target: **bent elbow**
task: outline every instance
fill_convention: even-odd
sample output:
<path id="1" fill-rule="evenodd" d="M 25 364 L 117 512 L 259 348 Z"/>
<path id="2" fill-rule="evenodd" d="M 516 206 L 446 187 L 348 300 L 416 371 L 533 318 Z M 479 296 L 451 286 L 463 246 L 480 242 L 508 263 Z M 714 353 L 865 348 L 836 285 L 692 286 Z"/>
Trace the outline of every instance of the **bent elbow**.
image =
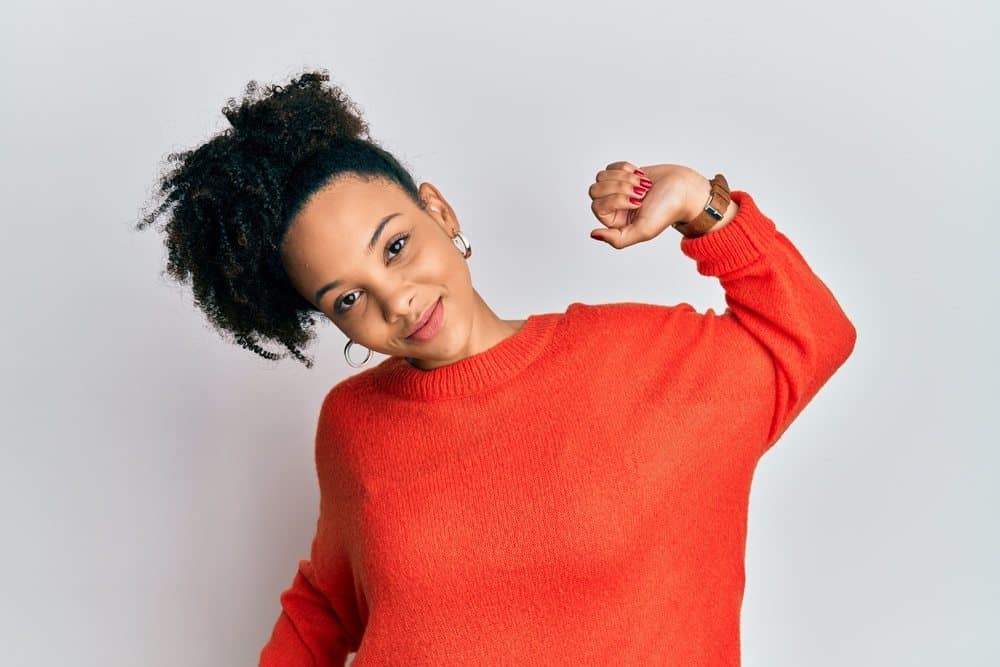
<path id="1" fill-rule="evenodd" d="M 846 361 L 850 357 L 854 350 L 857 338 L 857 332 L 855 327 L 851 321 L 845 316 L 843 320 L 843 331 L 839 337 L 840 345 L 840 351 L 838 367 Z"/>
<path id="2" fill-rule="evenodd" d="M 821 350 L 817 350 L 817 358 L 816 379 L 821 386 L 843 365 L 853 352 L 856 343 L 857 335 L 856 329 L 849 319 L 843 317 L 834 329 L 828 332 Z"/>

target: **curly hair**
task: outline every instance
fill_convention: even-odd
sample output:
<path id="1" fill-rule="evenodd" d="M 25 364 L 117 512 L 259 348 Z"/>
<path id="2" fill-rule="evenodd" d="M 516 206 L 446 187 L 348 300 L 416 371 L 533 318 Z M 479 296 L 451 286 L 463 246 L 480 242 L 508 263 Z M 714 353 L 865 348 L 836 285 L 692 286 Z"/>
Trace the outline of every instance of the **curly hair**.
<path id="1" fill-rule="evenodd" d="M 285 85 L 247 83 L 242 101 L 229 98 L 221 111 L 232 125 L 196 148 L 166 155 L 167 162 L 178 164 L 159 176 L 151 213 L 143 215 L 135 228 L 141 230 L 161 220 L 168 256 L 165 272 L 182 284 L 190 280 L 195 302 L 219 334 L 264 358 L 275 360 L 289 356 L 262 349 L 260 339 L 276 340 L 309 369 L 314 363 L 298 349 L 314 339 L 315 313 L 323 313 L 295 290 L 281 263 L 281 244 L 292 220 L 314 193 L 344 173 L 364 179 L 380 178 L 398 185 L 420 209 L 426 208 L 412 177 L 399 161 L 373 141 L 355 103 L 337 86 L 330 83 L 327 69 L 303 72 Z"/>

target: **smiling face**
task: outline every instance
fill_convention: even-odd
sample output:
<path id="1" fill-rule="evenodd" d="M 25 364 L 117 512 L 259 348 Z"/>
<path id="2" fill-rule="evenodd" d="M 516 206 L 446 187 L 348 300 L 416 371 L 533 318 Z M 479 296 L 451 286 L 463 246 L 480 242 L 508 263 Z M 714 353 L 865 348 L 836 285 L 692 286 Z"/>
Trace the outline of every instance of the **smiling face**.
<path id="1" fill-rule="evenodd" d="M 350 340 L 383 354 L 410 358 L 413 365 L 426 369 L 448 364 L 468 356 L 477 322 L 482 320 L 485 306 L 472 286 L 469 265 L 451 238 L 460 227 L 449 204 L 432 184 L 422 183 L 418 191 L 427 208 L 421 210 L 397 184 L 380 178 L 363 179 L 344 174 L 316 193 L 300 211 L 288 229 L 282 245 L 282 264 L 296 290 L 329 318 Z M 431 321 L 431 328 L 437 323 L 437 332 L 426 341 L 406 338 L 423 314 L 430 312 L 440 298 L 442 308 Z"/>

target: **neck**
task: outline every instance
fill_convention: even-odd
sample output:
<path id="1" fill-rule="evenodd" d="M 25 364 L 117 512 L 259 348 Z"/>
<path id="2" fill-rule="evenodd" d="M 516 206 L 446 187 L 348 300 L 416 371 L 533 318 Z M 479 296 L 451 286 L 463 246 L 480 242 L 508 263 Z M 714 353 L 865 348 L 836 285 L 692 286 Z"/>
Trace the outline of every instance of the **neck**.
<path id="1" fill-rule="evenodd" d="M 486 350 L 518 332 L 527 320 L 506 320 L 499 318 L 485 302 L 477 291 L 473 289 L 476 311 L 472 322 L 468 343 L 465 350 L 456 358 L 447 360 L 425 359 L 406 357 L 406 361 L 412 366 L 421 370 L 432 370 L 438 367 L 454 363 L 460 360 Z"/>

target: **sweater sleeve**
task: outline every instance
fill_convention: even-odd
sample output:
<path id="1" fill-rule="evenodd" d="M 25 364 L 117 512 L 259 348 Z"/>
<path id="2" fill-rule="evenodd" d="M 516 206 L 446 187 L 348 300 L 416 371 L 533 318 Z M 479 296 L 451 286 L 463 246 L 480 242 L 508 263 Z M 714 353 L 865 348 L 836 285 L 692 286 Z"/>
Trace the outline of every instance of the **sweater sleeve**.
<path id="1" fill-rule="evenodd" d="M 260 652 L 259 667 L 321 667 L 344 666 L 349 653 L 356 650 L 355 644 L 350 638 L 346 625 L 348 599 L 346 595 L 336 598 L 328 597 L 321 588 L 314 562 L 317 557 L 317 539 L 313 538 L 311 559 L 300 560 L 290 587 L 280 595 L 281 611 L 268 641 Z"/>
<path id="2" fill-rule="evenodd" d="M 748 193 L 736 190 L 730 195 L 740 208 L 729 223 L 717 231 L 695 238 L 681 238 L 681 251 L 696 262 L 698 273 L 719 278 L 728 308 L 720 315 L 710 309 L 702 315 L 689 306 L 683 310 L 686 317 L 698 318 L 699 340 L 723 363 L 729 381 L 739 382 L 741 377 L 758 384 L 741 392 L 748 402 L 765 401 L 765 405 L 733 406 L 732 414 L 770 415 L 769 419 L 756 425 L 758 456 L 771 447 L 825 383 L 851 354 L 857 332 L 826 285 L 812 270 L 792 243 L 759 208 Z"/>
<path id="3" fill-rule="evenodd" d="M 324 399 L 317 423 L 314 454 L 319 485 L 319 513 L 308 559 L 300 560 L 291 584 L 279 597 L 281 610 L 269 639 L 260 652 L 259 667 L 343 667 L 349 654 L 357 651 L 364 631 L 356 596 L 354 571 L 345 541 L 344 517 L 347 505 L 339 485 L 336 473 L 341 467 L 330 458 L 336 450 L 337 437 L 332 433 L 335 391 L 330 390 Z"/>

